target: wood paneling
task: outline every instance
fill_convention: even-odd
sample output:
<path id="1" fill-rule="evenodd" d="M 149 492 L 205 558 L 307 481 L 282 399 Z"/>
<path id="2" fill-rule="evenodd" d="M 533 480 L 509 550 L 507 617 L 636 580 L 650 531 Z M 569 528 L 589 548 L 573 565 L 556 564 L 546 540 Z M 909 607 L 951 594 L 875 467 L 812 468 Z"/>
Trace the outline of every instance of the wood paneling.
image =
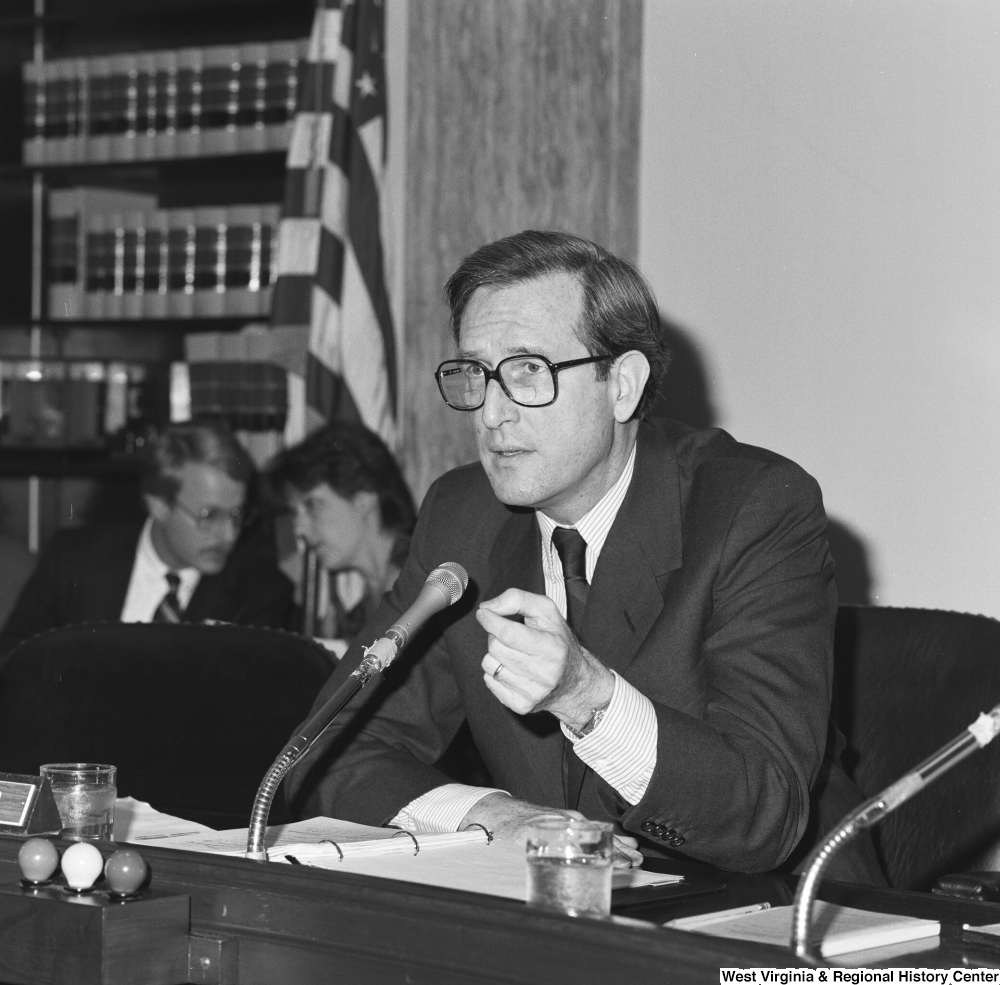
<path id="1" fill-rule="evenodd" d="M 526 228 L 559 228 L 585 236 L 628 258 L 636 256 L 640 74 L 641 0 L 416 0 L 409 10 L 406 248 L 406 304 L 403 400 L 404 466 L 418 501 L 438 474 L 476 457 L 468 418 L 443 404 L 432 377 L 434 367 L 454 352 L 441 292 L 445 280 L 463 256 L 484 243 Z"/>

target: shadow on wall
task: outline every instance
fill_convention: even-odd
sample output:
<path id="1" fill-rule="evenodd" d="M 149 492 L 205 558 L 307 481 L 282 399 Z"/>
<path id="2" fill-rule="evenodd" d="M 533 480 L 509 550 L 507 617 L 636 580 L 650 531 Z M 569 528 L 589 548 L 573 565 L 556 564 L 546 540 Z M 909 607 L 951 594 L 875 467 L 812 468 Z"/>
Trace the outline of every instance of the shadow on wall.
<path id="1" fill-rule="evenodd" d="M 661 315 L 661 328 L 667 345 L 673 354 L 670 369 L 651 410 L 651 417 L 674 419 L 698 428 L 717 426 L 716 414 L 703 361 L 697 344 L 689 333 Z M 872 582 L 865 544 L 845 523 L 830 518 L 827 534 L 836 564 L 836 579 L 840 604 L 870 605 Z"/>

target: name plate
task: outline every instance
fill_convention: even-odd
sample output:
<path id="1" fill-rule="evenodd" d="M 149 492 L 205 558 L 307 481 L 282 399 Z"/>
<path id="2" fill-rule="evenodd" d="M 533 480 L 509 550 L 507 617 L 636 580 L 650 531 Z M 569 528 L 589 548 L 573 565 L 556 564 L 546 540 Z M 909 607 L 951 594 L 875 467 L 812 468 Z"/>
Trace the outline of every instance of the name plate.
<path id="1" fill-rule="evenodd" d="M 48 833 L 57 834 L 63 829 L 48 778 L 36 776 L 0 773 L 0 833 L 30 835 Z"/>

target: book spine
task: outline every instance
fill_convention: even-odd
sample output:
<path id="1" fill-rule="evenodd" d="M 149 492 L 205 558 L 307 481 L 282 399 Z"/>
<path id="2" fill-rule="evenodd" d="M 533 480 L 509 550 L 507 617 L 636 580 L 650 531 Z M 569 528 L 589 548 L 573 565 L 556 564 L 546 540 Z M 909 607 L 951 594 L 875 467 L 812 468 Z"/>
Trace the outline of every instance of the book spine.
<path id="1" fill-rule="evenodd" d="M 105 217 L 106 227 L 105 233 L 108 253 L 108 271 L 105 276 L 106 286 L 103 316 L 108 319 L 119 320 L 123 317 L 124 296 L 125 242 L 124 214 L 120 212 L 111 212 Z"/>
<path id="2" fill-rule="evenodd" d="M 71 136 L 71 116 L 74 115 L 71 107 L 73 71 L 72 63 L 66 60 L 58 60 L 47 63 L 45 135 L 46 148 L 45 155 L 46 160 L 53 163 L 65 163 L 70 160 Z"/>
<path id="3" fill-rule="evenodd" d="M 76 91 L 76 123 L 74 144 L 71 153 L 71 161 L 76 162 L 83 162 L 89 159 L 90 109 L 90 69 L 89 60 L 85 58 L 78 58 L 73 63 Z"/>
<path id="4" fill-rule="evenodd" d="M 47 233 L 46 241 L 47 289 L 47 316 L 53 320 L 82 319 L 85 315 L 84 305 L 86 246 L 85 216 L 83 210 L 83 197 L 80 189 L 56 189 L 48 192 L 46 213 Z"/>
<path id="5" fill-rule="evenodd" d="M 143 211 L 131 210 L 124 214 L 124 247 L 122 283 L 122 318 L 132 320 L 137 320 L 143 317 L 143 301 L 145 290 L 146 215 Z"/>
<path id="6" fill-rule="evenodd" d="M 253 258 L 254 227 L 257 222 L 257 210 L 252 206 L 231 206 L 228 210 L 227 260 L 225 273 L 226 293 L 226 314 L 234 316 L 252 316 L 257 313 L 256 292 L 251 292 L 249 288 Z"/>
<path id="7" fill-rule="evenodd" d="M 244 44 L 240 50 L 240 70 L 238 90 L 238 103 L 236 120 L 239 150 L 251 152 L 265 150 L 267 145 L 265 127 L 267 67 L 270 46 L 265 44 Z"/>
<path id="8" fill-rule="evenodd" d="M 22 77 L 24 93 L 23 113 L 24 119 L 23 161 L 27 164 L 37 164 L 45 162 L 45 143 L 46 97 L 45 85 L 46 63 L 30 61 L 22 64 Z"/>
<path id="9" fill-rule="evenodd" d="M 289 146 L 298 99 L 299 61 L 304 49 L 304 43 L 292 42 L 276 42 L 269 45 L 271 61 L 267 64 L 265 92 L 265 119 L 266 145 L 268 149 L 285 149 Z"/>
<path id="10" fill-rule="evenodd" d="M 186 48 L 177 51 L 176 128 L 176 156 L 181 157 L 199 156 L 202 152 L 202 102 L 203 92 L 202 69 L 202 49 Z"/>
<path id="11" fill-rule="evenodd" d="M 136 55 L 135 155 L 137 159 L 150 159 L 156 156 L 157 63 L 155 53 L 147 52 Z"/>
<path id="12" fill-rule="evenodd" d="M 202 109 L 201 116 L 202 136 L 201 153 L 208 155 L 233 154 L 237 149 L 236 117 L 238 108 L 239 58 L 239 48 L 234 46 L 218 46 L 202 49 Z"/>
<path id="13" fill-rule="evenodd" d="M 83 101 L 82 80 L 78 72 L 79 59 L 66 59 L 63 64 L 63 72 L 66 84 L 67 96 L 67 124 L 65 141 L 61 159 L 69 164 L 80 160 L 81 134 L 84 126 L 83 113 L 84 106 Z"/>
<path id="14" fill-rule="evenodd" d="M 109 277 L 113 280 L 113 272 L 110 273 L 113 248 L 109 242 L 105 215 L 100 213 L 85 214 L 85 284 L 84 317 L 91 320 L 102 319 L 105 315 L 105 302 Z M 111 238 L 113 244 L 113 232 Z"/>
<path id="15" fill-rule="evenodd" d="M 143 279 L 144 288 L 141 301 L 141 317 L 154 319 L 167 317 L 169 312 L 168 296 L 169 248 L 168 213 L 163 210 L 154 210 L 146 214 L 145 247 L 145 265 Z"/>
<path id="16" fill-rule="evenodd" d="M 51 320 L 79 319 L 82 315 L 79 252 L 78 248 L 80 215 L 53 216 L 50 211 L 48 222 L 47 254 L 48 314 Z"/>
<path id="17" fill-rule="evenodd" d="M 198 316 L 215 317 L 223 315 L 226 311 L 227 209 L 222 208 L 198 208 L 196 213 L 194 292 L 194 314 Z"/>
<path id="18" fill-rule="evenodd" d="M 137 156 L 137 126 L 139 93 L 138 80 L 138 59 L 136 55 L 125 54 L 111 58 L 111 121 L 110 125 L 111 139 L 111 157 L 115 160 L 134 160 Z"/>
<path id="19" fill-rule="evenodd" d="M 168 212 L 168 227 L 167 312 L 169 317 L 185 318 L 194 315 L 195 242 L 196 230 L 194 210 L 175 209 Z"/>
<path id="20" fill-rule="evenodd" d="M 164 50 L 155 54 L 156 70 L 156 95 L 154 157 L 162 159 L 168 159 L 177 156 L 178 94 L 178 75 L 177 52 L 172 50 Z"/>
<path id="21" fill-rule="evenodd" d="M 89 60 L 89 118 L 87 160 L 95 162 L 105 162 L 111 159 L 111 123 L 112 105 L 111 82 L 111 59 L 103 57 Z"/>

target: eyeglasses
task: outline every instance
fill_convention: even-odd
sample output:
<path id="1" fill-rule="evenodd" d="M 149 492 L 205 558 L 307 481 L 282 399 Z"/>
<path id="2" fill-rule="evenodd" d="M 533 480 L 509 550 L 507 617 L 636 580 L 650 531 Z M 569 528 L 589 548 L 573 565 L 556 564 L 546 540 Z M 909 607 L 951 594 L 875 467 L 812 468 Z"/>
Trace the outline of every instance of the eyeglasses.
<path id="1" fill-rule="evenodd" d="M 236 508 L 229 510 L 214 508 L 206 508 L 196 511 L 187 506 L 178 499 L 174 499 L 173 506 L 177 507 L 193 521 L 199 530 L 218 530 L 230 524 L 237 530 L 242 528 L 245 518 L 245 511 L 241 508 Z"/>
<path id="2" fill-rule="evenodd" d="M 515 403 L 522 406 L 540 407 L 553 403 L 558 395 L 558 374 L 561 370 L 615 358 L 609 355 L 594 356 L 554 363 L 540 355 L 531 354 L 510 356 L 500 361 L 494 370 L 477 360 L 465 359 L 448 360 L 440 364 L 434 374 L 443 399 L 452 408 L 463 411 L 473 411 L 484 405 L 489 380 L 496 380 L 505 394 Z"/>

